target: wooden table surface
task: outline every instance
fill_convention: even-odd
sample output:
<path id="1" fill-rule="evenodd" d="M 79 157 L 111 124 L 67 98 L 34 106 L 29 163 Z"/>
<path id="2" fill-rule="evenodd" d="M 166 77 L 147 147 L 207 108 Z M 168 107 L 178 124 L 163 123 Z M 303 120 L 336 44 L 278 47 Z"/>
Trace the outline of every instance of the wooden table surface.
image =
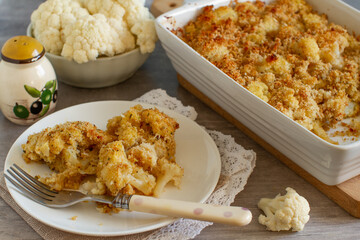
<path id="1" fill-rule="evenodd" d="M 177 98 L 187 105 L 194 106 L 198 114 L 197 122 L 209 129 L 213 129 L 233 136 L 237 143 L 248 149 L 254 150 L 257 155 L 257 164 L 243 191 L 237 195 L 233 206 L 243 206 L 249 208 L 253 214 L 253 221 L 247 226 L 241 228 L 219 224 L 215 224 L 206 228 L 195 239 L 201 240 L 224 239 L 354 239 L 360 239 L 360 220 L 351 216 L 308 183 L 298 176 L 256 143 L 188 92 L 178 84 L 175 71 L 169 61 L 161 46 L 158 43 L 156 49 L 147 61 L 132 78 L 123 83 L 111 87 L 96 89 L 87 89 L 72 87 L 60 82 L 57 110 L 81 103 L 102 100 L 131 100 L 138 97 L 152 89 L 161 88 L 167 91 L 169 95 Z M 273 197 L 279 193 L 283 194 L 288 186 L 292 187 L 309 201 L 311 207 L 310 220 L 302 232 L 270 232 L 257 222 L 257 218 L 261 212 L 257 209 L 257 203 L 261 197 Z M 9 38 L 16 35 L 24 35 L 32 12 L 43 1 L 37 0 L 0 0 L 0 47 Z M 35 231 L 0 198 L 0 239 L 42 239 Z M 0 171 L 2 171 L 4 162 L 8 151 L 15 140 L 27 127 L 13 124 L 0 113 Z M 354 6 L 360 8 L 360 0 L 346 0 Z"/>

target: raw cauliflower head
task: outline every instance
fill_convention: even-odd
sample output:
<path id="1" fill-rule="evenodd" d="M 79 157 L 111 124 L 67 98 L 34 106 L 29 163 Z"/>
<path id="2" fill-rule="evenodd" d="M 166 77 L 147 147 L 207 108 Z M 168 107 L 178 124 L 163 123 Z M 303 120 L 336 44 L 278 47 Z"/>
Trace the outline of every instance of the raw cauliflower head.
<path id="1" fill-rule="evenodd" d="M 263 198 L 259 201 L 258 206 L 266 215 L 259 215 L 259 223 L 267 226 L 267 229 L 273 231 L 289 230 L 292 229 L 292 231 L 301 231 L 310 218 L 309 214 L 310 208 L 308 201 L 303 197 L 298 194 L 294 189 L 289 187 L 285 189 L 287 191 L 286 195 L 282 196 L 279 194 L 273 199 Z"/>
<path id="2" fill-rule="evenodd" d="M 44 46 L 47 52 L 54 54 L 63 56 L 70 60 L 82 63 L 94 60 L 100 56 L 112 56 L 126 52 L 139 47 L 142 54 L 153 52 L 157 38 L 153 19 L 149 11 L 144 5 L 144 1 L 140 0 L 48 0 L 40 5 L 38 9 L 33 12 L 31 19 L 34 37 L 40 41 Z"/>

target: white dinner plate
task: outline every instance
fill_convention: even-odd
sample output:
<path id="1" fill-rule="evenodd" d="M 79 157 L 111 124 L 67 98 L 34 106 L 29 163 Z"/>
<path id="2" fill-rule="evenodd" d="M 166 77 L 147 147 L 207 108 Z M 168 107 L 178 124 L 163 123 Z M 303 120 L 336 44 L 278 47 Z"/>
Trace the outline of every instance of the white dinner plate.
<path id="1" fill-rule="evenodd" d="M 151 214 L 121 211 L 120 213 L 111 215 L 98 212 L 95 208 L 95 204 L 90 202 L 81 203 L 68 208 L 58 209 L 48 208 L 32 201 L 20 194 L 11 187 L 11 183 L 6 182 L 10 193 L 18 205 L 31 216 L 43 223 L 61 230 L 78 234 L 97 236 L 117 236 L 137 233 L 152 230 L 166 225 L 176 220 L 175 218 Z M 184 168 L 184 175 L 180 189 L 174 187 L 170 185 L 166 186 L 165 191 L 160 197 L 165 198 L 197 202 L 203 202 L 210 196 L 218 181 L 221 168 L 221 160 L 216 144 L 203 128 L 193 121 L 178 113 L 158 107 L 157 108 L 175 119 L 180 124 L 180 128 L 176 131 L 175 138 L 177 146 L 176 153 L 176 160 L 180 166 Z M 18 164 L 32 175 L 44 175 L 49 174 L 48 168 L 43 164 L 32 163 L 27 165 L 22 158 L 22 151 L 21 144 L 25 143 L 29 135 L 60 123 L 77 120 L 91 122 L 101 129 L 106 129 L 107 120 L 111 118 L 122 114 L 137 103 L 124 101 L 101 101 L 82 104 L 67 108 L 56 112 L 35 123 L 30 127 L 15 141 L 6 158 L 4 167 L 5 171 L 14 163 Z M 151 105 L 140 103 L 144 108 L 155 107 Z"/>

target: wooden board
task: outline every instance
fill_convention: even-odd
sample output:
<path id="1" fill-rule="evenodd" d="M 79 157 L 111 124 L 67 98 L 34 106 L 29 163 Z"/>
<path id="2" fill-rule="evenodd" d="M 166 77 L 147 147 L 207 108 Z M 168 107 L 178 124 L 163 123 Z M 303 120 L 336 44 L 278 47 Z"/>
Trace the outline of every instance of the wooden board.
<path id="1" fill-rule="evenodd" d="M 181 85 L 190 92 L 230 122 L 263 147 L 269 152 L 284 163 L 287 166 L 303 178 L 314 186 L 332 200 L 353 216 L 359 218 L 360 218 L 360 175 L 338 185 L 332 186 L 327 185 L 319 181 L 280 152 L 262 139 L 242 124 L 209 98 L 180 75 L 178 75 L 178 80 Z"/>
<path id="2" fill-rule="evenodd" d="M 174 9 L 183 5 L 184 1 L 185 0 L 153 0 L 152 5 L 151 3 L 150 12 L 154 15 L 152 16 L 157 17 L 164 13 Z"/>

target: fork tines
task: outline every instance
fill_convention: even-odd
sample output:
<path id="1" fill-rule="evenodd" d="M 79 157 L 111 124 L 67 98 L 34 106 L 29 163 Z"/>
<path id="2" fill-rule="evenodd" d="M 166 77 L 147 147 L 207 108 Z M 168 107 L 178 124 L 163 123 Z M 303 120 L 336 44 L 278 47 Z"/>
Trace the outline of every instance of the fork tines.
<path id="1" fill-rule="evenodd" d="M 4 173 L 5 178 L 12 183 L 17 191 L 24 195 L 41 204 L 45 205 L 55 197 L 58 192 L 52 190 L 46 185 L 42 183 L 33 177 L 18 166 L 19 165 L 14 164 Z"/>

